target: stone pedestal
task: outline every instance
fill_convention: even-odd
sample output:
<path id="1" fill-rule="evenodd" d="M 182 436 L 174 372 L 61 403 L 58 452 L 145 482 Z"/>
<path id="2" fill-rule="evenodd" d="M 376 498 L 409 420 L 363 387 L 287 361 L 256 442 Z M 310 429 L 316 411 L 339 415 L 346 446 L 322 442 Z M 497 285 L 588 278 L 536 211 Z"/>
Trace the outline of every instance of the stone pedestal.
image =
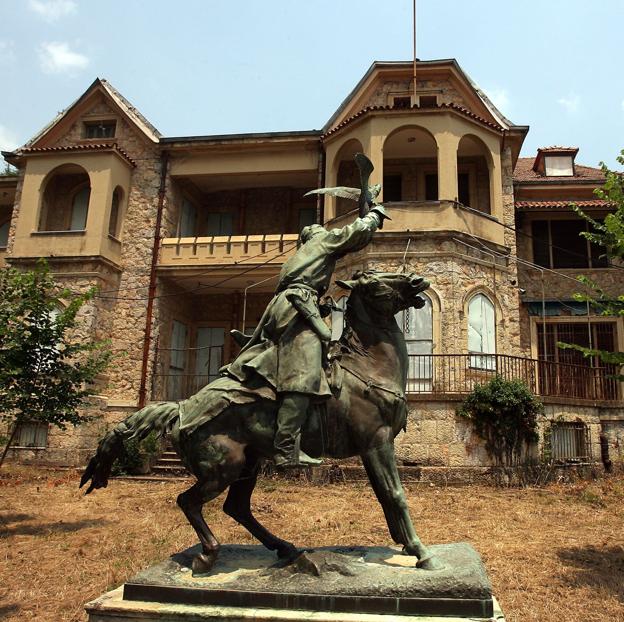
<path id="1" fill-rule="evenodd" d="M 311 620 L 318 622 L 371 622 L 445 620 L 503 620 L 503 615 L 492 596 L 488 578 L 478 553 L 467 543 L 431 546 L 445 567 L 435 571 L 415 569 L 415 557 L 402 555 L 397 548 L 375 547 L 332 547 L 307 550 L 291 563 L 280 562 L 273 553 L 259 546 L 223 546 L 217 562 L 208 577 L 193 577 L 190 569 L 192 557 L 200 549 L 193 547 L 140 573 L 115 590 L 86 605 L 90 622 L 138 622 L 158 620 L 162 622 L 196 622 L 281 621 Z"/>

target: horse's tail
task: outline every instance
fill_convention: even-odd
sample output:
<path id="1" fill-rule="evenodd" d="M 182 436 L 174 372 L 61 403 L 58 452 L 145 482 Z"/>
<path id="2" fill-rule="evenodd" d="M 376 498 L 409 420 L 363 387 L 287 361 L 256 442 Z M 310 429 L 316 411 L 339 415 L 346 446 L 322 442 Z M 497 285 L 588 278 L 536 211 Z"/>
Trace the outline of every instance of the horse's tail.
<path id="1" fill-rule="evenodd" d="M 80 487 L 91 481 L 85 494 L 89 494 L 95 489 L 107 486 L 113 463 L 123 453 L 123 441 L 128 440 L 142 440 L 151 432 L 155 432 L 159 438 L 174 425 L 179 413 L 179 404 L 175 402 L 164 402 L 150 405 L 136 412 L 120 423 L 103 437 L 98 446 L 97 452 L 90 460 L 81 478 Z"/>

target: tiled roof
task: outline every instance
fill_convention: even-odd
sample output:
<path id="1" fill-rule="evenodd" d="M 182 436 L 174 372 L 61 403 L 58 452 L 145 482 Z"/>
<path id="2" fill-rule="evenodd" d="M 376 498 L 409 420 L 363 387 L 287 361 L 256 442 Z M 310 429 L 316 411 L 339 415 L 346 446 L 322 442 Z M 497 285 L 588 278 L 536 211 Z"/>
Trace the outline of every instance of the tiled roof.
<path id="1" fill-rule="evenodd" d="M 608 201 L 600 199 L 585 199 L 581 200 L 568 200 L 546 201 L 532 200 L 516 201 L 514 206 L 518 209 L 555 209 L 568 208 L 572 205 L 576 205 L 580 208 L 611 208 L 615 205 Z"/>
<path id="2" fill-rule="evenodd" d="M 558 153 L 565 152 L 572 152 L 577 153 L 580 149 L 577 147 L 553 146 L 545 147 L 538 148 L 538 151 L 546 153 L 550 153 L 554 152 Z"/>
<path id="3" fill-rule="evenodd" d="M 60 152 L 89 151 L 112 150 L 118 153 L 133 166 L 137 165 L 124 150 L 120 148 L 113 142 L 104 142 L 102 143 L 87 143 L 63 146 L 45 147 L 26 147 L 19 150 L 19 154 L 37 153 Z"/>
<path id="4" fill-rule="evenodd" d="M 497 124 L 491 122 L 475 114 L 466 108 L 453 103 L 447 103 L 432 107 L 422 107 L 417 106 L 407 107 L 379 106 L 370 106 L 366 107 L 344 120 L 336 126 L 328 130 L 320 139 L 330 136 L 359 118 L 364 116 L 370 112 L 378 111 L 395 112 L 404 113 L 408 110 L 413 111 L 422 111 L 428 113 L 443 110 L 453 110 L 486 126 L 502 132 L 504 128 Z"/>
<path id="5" fill-rule="evenodd" d="M 594 182 L 603 183 L 605 178 L 601 170 L 597 168 L 584 166 L 575 164 L 574 168 L 575 172 L 574 176 L 546 176 L 533 170 L 533 166 L 535 159 L 531 157 L 522 157 L 517 160 L 513 175 L 514 182 L 520 183 L 525 182 L 556 183 L 564 181 L 585 182 L 589 183 Z M 557 149 L 561 152 L 561 148 L 546 148 L 549 149 Z"/>

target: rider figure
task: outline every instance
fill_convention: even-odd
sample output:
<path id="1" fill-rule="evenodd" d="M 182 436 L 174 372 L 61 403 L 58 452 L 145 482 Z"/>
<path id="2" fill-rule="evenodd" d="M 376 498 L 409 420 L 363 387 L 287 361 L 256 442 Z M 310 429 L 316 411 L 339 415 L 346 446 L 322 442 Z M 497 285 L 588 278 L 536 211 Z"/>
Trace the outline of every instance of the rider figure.
<path id="1" fill-rule="evenodd" d="M 285 468 L 320 464 L 320 460 L 312 458 L 300 449 L 301 429 L 305 422 L 311 399 L 325 399 L 331 395 L 324 368 L 327 345 L 331 337 L 331 332 L 321 317 L 319 299 L 327 292 L 337 260 L 349 253 L 359 251 L 369 243 L 375 230 L 382 227 L 386 215 L 382 205 L 374 205 L 367 214 L 341 229 L 328 230 L 318 224 L 307 226 L 301 232 L 299 249 L 282 267 L 274 297 L 267 307 L 258 326 L 235 360 L 227 369 L 228 373 L 242 381 L 252 372 L 258 373 L 275 388 L 280 400 L 274 444 L 276 465 Z M 248 339 L 237 331 L 232 331 L 236 339 L 243 343 Z"/>

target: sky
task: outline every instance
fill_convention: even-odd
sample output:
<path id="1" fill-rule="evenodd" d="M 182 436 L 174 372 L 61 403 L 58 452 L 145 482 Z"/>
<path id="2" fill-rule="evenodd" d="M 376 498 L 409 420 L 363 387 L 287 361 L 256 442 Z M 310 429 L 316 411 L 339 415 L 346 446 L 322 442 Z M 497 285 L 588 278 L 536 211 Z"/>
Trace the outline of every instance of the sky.
<path id="1" fill-rule="evenodd" d="M 375 60 L 411 60 L 413 47 L 412 0 L 87 0 L 0 0 L 0 148 L 7 151 L 23 144 L 82 93 L 96 77 L 106 78 L 166 136 L 320 129 Z M 624 76 L 621 70 L 621 27 L 624 20 L 624 0 L 417 0 L 417 56 L 423 60 L 454 58 L 508 118 L 517 124 L 531 126 L 521 155 L 532 156 L 538 147 L 552 145 L 579 146 L 578 163 L 594 166 L 603 161 L 616 168 L 615 156 L 624 148 Z"/>

